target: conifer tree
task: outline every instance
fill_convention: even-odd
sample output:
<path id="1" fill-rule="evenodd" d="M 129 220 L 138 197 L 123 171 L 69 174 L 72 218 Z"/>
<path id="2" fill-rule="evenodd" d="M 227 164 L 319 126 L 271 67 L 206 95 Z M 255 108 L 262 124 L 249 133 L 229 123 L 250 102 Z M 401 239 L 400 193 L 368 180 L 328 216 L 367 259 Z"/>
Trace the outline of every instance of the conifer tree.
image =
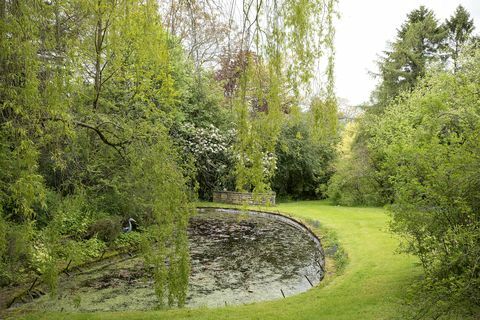
<path id="1" fill-rule="evenodd" d="M 446 34 L 445 30 L 438 22 L 433 12 L 422 5 L 408 14 L 406 22 L 401 27 L 398 31 L 396 39 L 391 46 L 391 50 L 386 52 L 384 57 L 379 62 L 381 83 L 376 92 L 377 103 L 381 106 L 385 105 L 394 98 L 402 91 L 412 89 L 421 77 L 424 76 L 427 69 L 430 64 L 440 59 L 439 51 Z"/>
<path id="2" fill-rule="evenodd" d="M 452 59 L 454 71 L 457 71 L 459 67 L 458 62 L 459 55 L 462 49 L 471 37 L 474 30 L 474 21 L 470 18 L 470 14 L 468 12 L 463 6 L 459 5 L 452 16 L 446 20 L 445 24 L 447 32 L 446 45 L 446 52 L 448 57 Z"/>

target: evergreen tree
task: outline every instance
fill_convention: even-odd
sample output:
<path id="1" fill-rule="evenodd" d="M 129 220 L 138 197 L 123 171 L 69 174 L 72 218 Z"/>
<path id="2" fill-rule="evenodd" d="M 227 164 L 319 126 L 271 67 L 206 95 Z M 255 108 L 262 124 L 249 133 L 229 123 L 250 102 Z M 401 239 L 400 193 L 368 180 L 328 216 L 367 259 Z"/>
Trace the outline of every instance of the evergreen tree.
<path id="1" fill-rule="evenodd" d="M 398 31 L 397 37 L 395 41 L 391 46 L 391 50 L 386 52 L 386 56 L 379 61 L 381 83 L 375 93 L 377 102 L 379 106 L 384 106 L 402 91 L 412 89 L 421 77 L 424 76 L 429 64 L 439 60 L 439 51 L 446 34 L 445 30 L 438 22 L 433 12 L 422 5 L 408 14 L 407 20 Z"/>
<path id="2" fill-rule="evenodd" d="M 451 58 L 453 62 L 454 71 L 457 71 L 459 67 L 458 62 L 459 54 L 462 49 L 465 45 L 471 38 L 474 27 L 475 29 L 473 19 L 470 18 L 470 14 L 468 12 L 463 6 L 459 5 L 452 16 L 446 20 L 445 24 L 447 32 L 446 45 L 446 52 L 449 58 Z"/>

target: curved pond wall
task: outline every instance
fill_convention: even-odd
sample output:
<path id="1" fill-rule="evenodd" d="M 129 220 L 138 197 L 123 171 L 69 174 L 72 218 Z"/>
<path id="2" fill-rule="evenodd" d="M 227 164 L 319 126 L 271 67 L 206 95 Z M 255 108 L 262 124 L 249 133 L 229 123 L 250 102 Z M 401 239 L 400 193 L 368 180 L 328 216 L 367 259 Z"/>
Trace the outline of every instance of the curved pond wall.
<path id="1" fill-rule="evenodd" d="M 200 219 L 200 225 L 193 228 L 200 233 L 205 232 L 211 244 L 201 242 L 202 235 L 194 242 L 198 245 L 191 250 L 192 263 L 191 292 L 201 292 L 190 296 L 188 304 L 197 306 L 201 305 L 214 306 L 247 303 L 275 299 L 290 296 L 307 290 L 321 281 L 324 275 L 324 255 L 319 239 L 311 230 L 300 222 L 286 216 L 267 212 L 214 208 L 199 208 L 200 213 L 193 219 Z M 202 220 L 204 215 L 208 216 L 208 223 L 202 226 Z M 195 232 L 190 236 L 198 236 Z M 210 267 L 205 269 L 205 264 Z"/>

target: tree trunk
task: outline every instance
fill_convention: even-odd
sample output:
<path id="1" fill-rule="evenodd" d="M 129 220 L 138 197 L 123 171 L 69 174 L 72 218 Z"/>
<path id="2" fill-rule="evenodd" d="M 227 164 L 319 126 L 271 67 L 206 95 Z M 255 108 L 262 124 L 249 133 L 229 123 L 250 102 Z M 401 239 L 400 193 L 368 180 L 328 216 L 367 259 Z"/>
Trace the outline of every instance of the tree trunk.
<path id="1" fill-rule="evenodd" d="M 95 49 L 96 53 L 95 60 L 95 72 L 94 93 L 93 108 L 98 110 L 98 103 L 100 94 L 101 86 L 101 75 L 102 71 L 101 62 L 101 56 L 104 36 L 103 23 L 102 17 L 103 13 L 101 8 L 102 2 L 101 0 L 98 0 L 98 12 L 95 37 Z"/>

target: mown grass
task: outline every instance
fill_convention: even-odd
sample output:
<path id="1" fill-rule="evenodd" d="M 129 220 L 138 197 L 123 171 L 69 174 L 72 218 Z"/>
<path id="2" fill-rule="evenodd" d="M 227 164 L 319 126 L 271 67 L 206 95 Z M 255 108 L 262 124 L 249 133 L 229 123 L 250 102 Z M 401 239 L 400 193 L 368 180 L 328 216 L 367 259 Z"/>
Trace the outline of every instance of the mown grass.
<path id="1" fill-rule="evenodd" d="M 183 309 L 141 312 L 89 313 L 68 314 L 64 313 L 39 312 L 26 315 L 26 319 L 263 319 L 389 319 L 401 317 L 402 309 L 401 299 L 409 284 L 419 277 L 421 271 L 416 265 L 416 259 L 405 255 L 395 254 L 399 242 L 387 230 L 388 217 L 382 208 L 350 208 L 334 206 L 324 201 L 305 201 L 280 204 L 272 210 L 278 210 L 306 221 L 313 220 L 319 221 L 322 229 L 334 230 L 340 244 L 348 255 L 348 261 L 342 273 L 333 277 L 329 277 L 325 283 L 302 294 L 284 299 L 260 303 L 211 309 L 206 308 L 192 309 Z"/>

